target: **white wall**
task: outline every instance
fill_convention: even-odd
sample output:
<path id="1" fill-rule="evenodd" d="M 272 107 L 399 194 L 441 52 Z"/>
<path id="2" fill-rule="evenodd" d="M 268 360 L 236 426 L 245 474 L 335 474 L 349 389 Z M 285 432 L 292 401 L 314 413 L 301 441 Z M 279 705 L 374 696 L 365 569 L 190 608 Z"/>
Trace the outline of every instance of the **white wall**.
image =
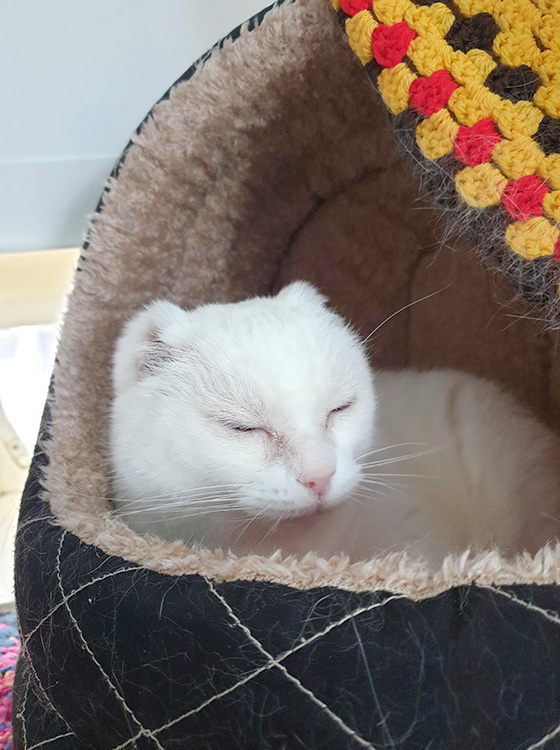
<path id="1" fill-rule="evenodd" d="M 65 0 L 0 0 L 0 26 L 3 32 L 0 47 L 0 96 L 2 115 L 0 119 L 0 253 L 79 245 L 86 227 L 87 215 L 93 211 L 105 180 L 132 131 L 163 92 L 212 44 L 267 4 L 264 0 Z"/>

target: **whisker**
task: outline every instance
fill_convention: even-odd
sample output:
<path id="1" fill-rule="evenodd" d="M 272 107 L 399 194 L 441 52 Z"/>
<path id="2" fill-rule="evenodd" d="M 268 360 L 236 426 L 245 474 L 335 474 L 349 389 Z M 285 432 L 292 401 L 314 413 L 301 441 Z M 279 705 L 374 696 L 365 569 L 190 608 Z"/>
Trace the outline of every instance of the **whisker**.
<path id="1" fill-rule="evenodd" d="M 260 517 L 264 513 L 265 513 L 268 508 L 265 506 L 252 517 L 249 520 L 247 524 L 243 527 L 234 541 L 231 546 L 236 545 L 240 538 L 245 533 L 252 523 Z"/>
<path id="2" fill-rule="evenodd" d="M 260 543 L 263 544 L 269 536 L 270 536 L 275 532 L 283 518 L 284 518 L 284 514 L 282 512 L 273 525 L 271 525 L 269 529 L 265 534 Z"/>
<path id="3" fill-rule="evenodd" d="M 370 493 L 356 491 L 348 494 L 347 500 L 352 500 L 356 502 L 361 505 L 365 505 L 367 501 L 374 499 L 378 499 L 372 497 Z"/>
<path id="4" fill-rule="evenodd" d="M 197 497 L 199 493 L 203 494 L 218 489 L 240 489 L 246 486 L 246 484 L 224 484 L 218 485 L 188 489 L 180 491 L 158 495 L 149 495 L 139 499 L 124 498 L 111 495 L 103 496 L 105 495 L 82 494 L 73 490 L 72 493 L 75 497 L 85 499 L 115 501 L 125 503 L 130 503 L 143 502 L 147 500 L 159 500 L 166 501 L 173 498 L 190 496 L 191 497 Z"/>
<path id="5" fill-rule="evenodd" d="M 453 282 L 450 282 L 448 285 L 425 296 L 409 303 L 390 315 L 371 332 L 363 341 L 365 345 L 374 335 L 378 330 L 397 315 L 415 305 L 447 290 L 451 286 Z"/>
<path id="6" fill-rule="evenodd" d="M 232 510 L 242 510 L 237 506 L 230 508 L 218 508 L 212 509 L 208 511 L 202 511 L 191 513 L 184 513 L 180 515 L 170 516 L 166 516 L 160 519 L 155 520 L 168 521 L 189 518 L 199 517 L 219 513 L 226 513 Z"/>
<path id="7" fill-rule="evenodd" d="M 234 499 L 227 499 L 223 502 L 217 502 L 213 505 L 202 507 L 198 507 L 187 504 L 179 504 L 171 506 L 165 505 L 147 506 L 133 510 L 121 512 L 115 511 L 111 511 L 111 515 L 117 516 L 122 518 L 141 514 L 156 513 L 163 514 L 171 510 L 180 511 L 185 515 L 203 515 L 207 513 L 237 509 L 241 507 L 238 502 L 230 502 Z"/>
<path id="8" fill-rule="evenodd" d="M 366 484 L 379 486 L 383 487 L 387 489 L 392 489 L 395 487 L 394 486 L 384 482 L 372 479 L 363 479 L 359 484 L 359 486 L 363 486 L 363 484 Z"/>
<path id="9" fill-rule="evenodd" d="M 386 490 L 396 492 L 406 498 L 412 499 L 412 496 L 410 494 L 406 493 L 396 485 L 391 485 L 381 482 L 372 480 L 364 483 L 370 486 L 366 489 L 370 489 L 373 486 L 378 486 L 382 487 Z M 357 486 L 363 486 L 361 481 Z"/>
<path id="10" fill-rule="evenodd" d="M 372 462 L 369 462 L 365 464 L 358 464 L 362 468 L 366 468 L 371 467 L 388 465 L 396 462 L 433 454 L 448 446 L 453 441 L 449 441 L 441 446 L 433 447 L 428 450 L 390 458 Z"/>
<path id="11" fill-rule="evenodd" d="M 366 473 L 362 475 L 367 478 L 372 477 L 406 477 L 429 478 L 434 478 L 434 475 L 429 475 L 417 473 L 378 473 L 372 474 Z"/>
<path id="12" fill-rule="evenodd" d="M 178 515 L 162 518 L 150 519 L 150 523 L 163 523 L 175 521 L 185 520 L 187 518 L 196 517 L 200 515 L 206 515 L 204 514 L 194 514 L 191 516 Z M 224 521 L 232 522 L 236 523 L 244 519 L 241 515 L 240 517 L 227 517 Z"/>
<path id="13" fill-rule="evenodd" d="M 150 507 L 168 507 L 188 505 L 203 505 L 207 503 L 218 502 L 229 499 L 236 499 L 236 495 L 232 494 L 224 495 L 218 495 L 214 492 L 205 496 L 200 496 L 193 499 L 188 497 L 180 496 L 171 500 L 167 499 L 161 500 L 158 499 L 157 504 L 154 504 Z M 153 502 L 153 498 L 146 498 L 123 503 L 120 507 L 126 509 L 137 506 L 146 507 L 148 501 Z"/>
<path id="14" fill-rule="evenodd" d="M 363 454 L 355 459 L 357 462 L 366 457 L 389 449 L 415 445 L 424 446 L 430 448 L 436 447 L 431 444 L 422 442 L 405 442 L 381 447 Z"/>

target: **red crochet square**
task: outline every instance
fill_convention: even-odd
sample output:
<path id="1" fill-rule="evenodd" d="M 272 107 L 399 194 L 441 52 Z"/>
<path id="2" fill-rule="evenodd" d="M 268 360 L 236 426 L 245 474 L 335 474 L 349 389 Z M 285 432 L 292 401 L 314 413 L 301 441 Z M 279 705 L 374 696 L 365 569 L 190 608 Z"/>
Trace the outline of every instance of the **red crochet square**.
<path id="1" fill-rule="evenodd" d="M 523 221 L 542 214 L 542 200 L 549 189 L 545 182 L 535 175 L 526 175 L 516 181 L 512 180 L 508 182 L 502 194 L 501 201 L 504 207 L 514 220 L 519 220 Z"/>
<path id="2" fill-rule="evenodd" d="M 409 91 L 409 98 L 411 106 L 418 110 L 422 115 L 429 116 L 440 110 L 447 102 L 453 91 L 457 88 L 457 84 L 452 79 L 448 71 L 444 69 L 439 69 L 427 78 L 421 77 L 414 80 L 411 85 Z"/>
<path id="3" fill-rule="evenodd" d="M 384 67 L 391 68 L 401 62 L 407 51 L 410 43 L 418 34 L 403 21 L 390 26 L 380 25 L 373 30 L 371 42 L 373 56 L 378 63 Z"/>
<path id="4" fill-rule="evenodd" d="M 474 166 L 489 161 L 494 146 L 501 140 L 501 137 L 495 128 L 491 118 L 484 118 L 470 127 L 460 126 L 455 141 L 455 156 L 464 163 L 470 166 Z"/>
<path id="5" fill-rule="evenodd" d="M 350 16 L 354 16 L 359 12 L 367 9 L 372 7 L 372 0 L 339 0 L 339 5 L 343 12 Z"/>

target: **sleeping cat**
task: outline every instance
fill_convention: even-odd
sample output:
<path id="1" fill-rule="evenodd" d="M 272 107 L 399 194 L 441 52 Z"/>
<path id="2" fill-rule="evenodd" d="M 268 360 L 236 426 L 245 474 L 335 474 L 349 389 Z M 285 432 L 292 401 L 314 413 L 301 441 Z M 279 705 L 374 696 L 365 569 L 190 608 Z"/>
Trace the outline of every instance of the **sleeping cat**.
<path id="1" fill-rule="evenodd" d="M 110 438 L 116 512 L 136 531 L 244 553 L 270 553 L 276 549 L 300 555 L 312 550 L 325 557 L 344 551 L 353 561 L 403 549 L 434 567 L 450 552 L 496 546 L 508 553 L 536 550 L 559 532 L 560 470 L 558 438 L 497 386 L 459 372 L 371 372 L 363 342 L 341 317 L 327 307 L 325 298 L 307 282 L 294 282 L 274 297 L 203 306 L 188 312 L 167 301 L 155 301 L 127 323 L 116 347 Z"/>

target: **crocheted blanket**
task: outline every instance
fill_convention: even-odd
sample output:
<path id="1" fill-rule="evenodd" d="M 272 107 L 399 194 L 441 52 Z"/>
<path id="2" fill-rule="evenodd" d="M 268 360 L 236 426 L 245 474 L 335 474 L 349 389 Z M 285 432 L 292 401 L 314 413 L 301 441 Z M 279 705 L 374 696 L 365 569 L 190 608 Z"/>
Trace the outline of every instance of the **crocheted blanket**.
<path id="1" fill-rule="evenodd" d="M 14 614 L 0 615 L 0 750 L 10 750 L 11 746 L 12 732 L 11 712 L 12 704 L 12 689 L 16 664 L 20 648 L 20 643 Z"/>
<path id="2" fill-rule="evenodd" d="M 428 174 L 427 187 L 442 208 L 452 209 L 460 231 L 467 234 L 477 249 L 509 273 L 519 292 L 529 301 L 544 306 L 550 325 L 560 328 L 560 2 L 556 0 L 458 0 L 443 2 L 428 0 L 332 0 L 353 51 L 365 65 L 395 123 L 404 146 Z"/>

